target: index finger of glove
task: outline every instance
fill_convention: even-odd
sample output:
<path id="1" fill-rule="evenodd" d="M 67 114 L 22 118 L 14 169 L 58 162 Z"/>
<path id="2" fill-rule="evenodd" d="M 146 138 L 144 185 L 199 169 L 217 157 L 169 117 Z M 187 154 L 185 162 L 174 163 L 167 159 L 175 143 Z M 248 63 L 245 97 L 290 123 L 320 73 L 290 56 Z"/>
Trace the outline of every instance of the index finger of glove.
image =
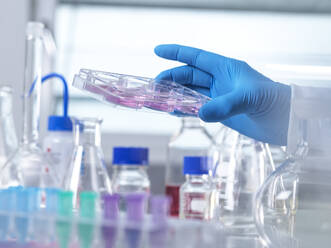
<path id="1" fill-rule="evenodd" d="M 226 62 L 227 58 L 223 56 L 196 48 L 179 45 L 173 44 L 167 45 L 161 45 L 157 46 L 154 50 L 157 55 L 164 58 L 177 61 L 182 62 L 200 69 L 208 73 L 213 74 L 215 73 L 219 64 Z"/>

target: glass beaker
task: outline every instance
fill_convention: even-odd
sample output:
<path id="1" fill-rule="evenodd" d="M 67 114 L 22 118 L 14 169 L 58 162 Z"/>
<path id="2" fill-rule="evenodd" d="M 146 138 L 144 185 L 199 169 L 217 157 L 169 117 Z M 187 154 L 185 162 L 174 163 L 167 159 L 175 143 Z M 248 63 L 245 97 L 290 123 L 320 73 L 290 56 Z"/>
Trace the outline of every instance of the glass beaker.
<path id="1" fill-rule="evenodd" d="M 243 234 L 248 235 L 253 235 L 257 234 L 254 221 L 255 195 L 267 176 L 270 174 L 274 167 L 266 152 L 268 148 L 262 143 L 249 138 L 238 133 L 230 129 L 226 129 L 222 137 L 223 142 L 220 146 L 220 158 L 215 173 L 214 181 L 219 193 L 219 199 L 218 208 L 215 214 L 230 232 L 239 235 Z"/>
<path id="2" fill-rule="evenodd" d="M 92 191 L 100 194 L 107 193 L 111 193 L 111 185 L 109 177 L 107 173 L 103 154 L 101 146 L 101 126 L 102 120 L 95 118 L 84 118 L 80 119 L 73 119 L 74 127 L 74 133 L 75 145 L 71 161 L 68 170 L 68 172 L 63 183 L 65 189 L 74 192 L 74 207 L 78 209 L 79 203 L 79 193 L 83 191 Z"/>
<path id="3" fill-rule="evenodd" d="M 0 86 L 0 170 L 10 156 L 17 148 L 17 138 L 13 119 L 12 106 L 12 88 L 8 86 Z"/>
<path id="4" fill-rule="evenodd" d="M 216 158 L 218 153 L 216 149 L 214 140 L 203 125 L 201 125 L 201 122 L 198 118 L 186 117 L 182 119 L 182 125 L 178 134 L 173 137 L 168 145 L 166 171 L 165 175 L 166 191 L 166 195 L 170 197 L 171 201 L 170 208 L 170 215 L 173 216 L 178 217 L 179 213 L 179 188 L 185 181 L 185 177 L 182 172 L 183 161 L 185 156 L 206 156 Z"/>
<path id="5" fill-rule="evenodd" d="M 2 188 L 20 185 L 27 187 L 55 187 L 59 186 L 59 181 L 56 174 L 53 171 L 47 158 L 40 147 L 39 140 L 39 130 L 41 83 L 41 76 L 43 61 L 44 49 L 43 44 L 44 24 L 36 22 L 28 22 L 26 30 L 25 69 L 23 95 L 23 136 L 18 148 L 5 164 L 0 172 L 0 184 Z"/>

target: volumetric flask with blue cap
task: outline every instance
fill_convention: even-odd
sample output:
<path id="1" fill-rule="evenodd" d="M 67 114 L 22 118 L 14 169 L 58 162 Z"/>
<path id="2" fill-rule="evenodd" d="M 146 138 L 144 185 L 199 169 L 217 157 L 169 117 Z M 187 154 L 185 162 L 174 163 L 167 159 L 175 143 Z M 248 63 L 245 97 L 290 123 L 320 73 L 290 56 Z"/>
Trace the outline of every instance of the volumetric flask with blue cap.
<path id="1" fill-rule="evenodd" d="M 6 188 L 10 186 L 17 186 L 17 185 L 37 187 L 59 187 L 59 181 L 56 174 L 51 170 L 53 169 L 41 148 L 39 142 L 39 127 L 41 91 L 40 92 L 41 82 L 41 75 L 43 62 L 44 48 L 44 43 L 43 39 L 45 30 L 43 23 L 33 22 L 27 23 L 26 36 L 25 73 L 24 77 L 23 102 L 23 136 L 18 148 L 2 168 L 0 172 L 0 184 L 2 188 Z"/>

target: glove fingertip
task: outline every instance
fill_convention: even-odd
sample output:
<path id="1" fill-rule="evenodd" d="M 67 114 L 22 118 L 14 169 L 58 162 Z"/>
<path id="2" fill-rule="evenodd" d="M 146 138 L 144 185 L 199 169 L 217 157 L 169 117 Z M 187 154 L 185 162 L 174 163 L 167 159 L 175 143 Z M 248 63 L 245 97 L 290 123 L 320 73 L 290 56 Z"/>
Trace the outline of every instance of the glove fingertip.
<path id="1" fill-rule="evenodd" d="M 154 48 L 154 52 L 157 56 L 168 59 L 176 59 L 177 50 L 179 49 L 179 45 L 175 44 L 162 44 L 160 45 L 159 45 Z"/>
<path id="2" fill-rule="evenodd" d="M 228 106 L 224 104 L 224 96 L 213 99 L 202 106 L 199 111 L 199 117 L 201 114 L 201 119 L 206 122 L 218 122 L 223 120 L 229 117 L 229 114 L 231 114 L 231 106 Z M 227 103 L 230 104 L 230 102 Z"/>
<path id="3" fill-rule="evenodd" d="M 154 53 L 159 56 L 162 56 L 163 53 L 167 51 L 166 50 L 169 46 L 169 44 L 159 44 L 161 45 L 157 45 L 154 49 Z"/>
<path id="4" fill-rule="evenodd" d="M 207 122 L 208 122 L 208 118 L 206 116 L 206 104 L 204 105 L 199 109 L 199 113 L 197 114 L 199 114 L 199 118 L 204 121 Z"/>
<path id="5" fill-rule="evenodd" d="M 164 71 L 160 73 L 153 79 L 158 82 L 162 80 L 164 80 L 168 78 L 168 73 Z"/>
<path id="6" fill-rule="evenodd" d="M 157 45 L 154 49 L 154 53 L 157 55 L 159 55 L 161 50 L 162 50 L 162 46 L 165 46 L 163 45 Z"/>

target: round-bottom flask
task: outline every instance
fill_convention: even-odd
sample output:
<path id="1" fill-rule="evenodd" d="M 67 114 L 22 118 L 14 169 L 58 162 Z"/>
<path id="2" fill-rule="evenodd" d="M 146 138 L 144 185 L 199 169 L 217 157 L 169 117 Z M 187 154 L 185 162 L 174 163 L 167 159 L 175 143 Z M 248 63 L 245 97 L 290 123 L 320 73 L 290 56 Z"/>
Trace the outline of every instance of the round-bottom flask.
<path id="1" fill-rule="evenodd" d="M 7 188 L 13 186 L 36 187 L 59 187 L 60 183 L 59 179 L 50 163 L 38 144 L 31 143 L 29 144 L 22 144 L 18 149 L 9 159 L 6 163 L 1 171 L 1 175 L 0 179 L 2 188 Z"/>
<path id="2" fill-rule="evenodd" d="M 44 36 L 45 29 L 43 23 L 33 22 L 29 22 L 26 29 L 25 44 L 25 66 L 24 85 L 22 94 L 23 112 L 23 124 L 22 128 L 23 134 L 19 147 L 8 160 L 2 168 L 0 172 L 0 184 L 3 189 L 11 186 L 40 187 L 59 187 L 59 179 L 52 169 L 51 162 L 47 159 L 40 146 L 39 137 L 39 126 L 41 93 L 40 89 L 41 85 L 41 74 L 43 62 Z"/>
<path id="3" fill-rule="evenodd" d="M 309 157 L 297 159 L 289 159 L 282 164 L 265 182 L 257 195 L 255 217 L 258 230 L 262 238 L 268 247 L 300 248 L 321 247 L 329 247 L 331 242 L 331 175 L 330 158 L 316 157 Z"/>

